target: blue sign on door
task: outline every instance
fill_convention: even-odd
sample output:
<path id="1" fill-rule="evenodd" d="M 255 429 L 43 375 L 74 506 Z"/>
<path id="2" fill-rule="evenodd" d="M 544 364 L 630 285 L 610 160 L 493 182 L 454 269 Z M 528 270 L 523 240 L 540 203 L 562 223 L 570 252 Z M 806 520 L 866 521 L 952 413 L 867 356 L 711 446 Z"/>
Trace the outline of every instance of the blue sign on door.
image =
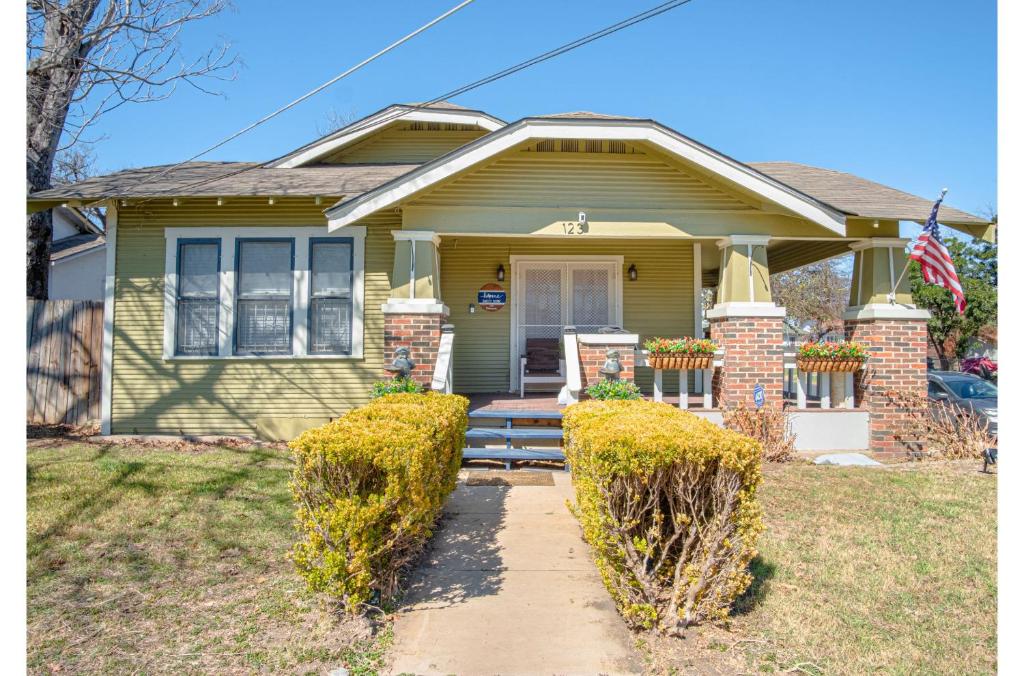
<path id="1" fill-rule="evenodd" d="M 755 406 L 759 409 L 764 405 L 765 401 L 765 392 L 764 387 L 760 384 L 756 384 L 753 390 L 753 397 Z"/>

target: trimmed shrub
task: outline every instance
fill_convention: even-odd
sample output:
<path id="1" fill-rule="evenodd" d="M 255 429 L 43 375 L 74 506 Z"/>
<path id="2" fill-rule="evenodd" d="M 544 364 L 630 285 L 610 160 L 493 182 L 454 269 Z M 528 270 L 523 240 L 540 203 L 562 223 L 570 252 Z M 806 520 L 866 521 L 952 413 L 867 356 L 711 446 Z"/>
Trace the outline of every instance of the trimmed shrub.
<path id="1" fill-rule="evenodd" d="M 760 408 L 750 408 L 741 403 L 737 407 L 723 410 L 723 423 L 725 427 L 757 440 L 762 446 L 763 460 L 770 462 L 785 462 L 791 460 L 795 454 L 795 440 L 788 418 L 782 405 L 766 405 Z"/>
<path id="2" fill-rule="evenodd" d="M 641 394 L 639 388 L 636 384 L 631 381 L 619 380 L 602 380 L 587 387 L 586 393 L 591 397 L 598 400 L 622 400 L 641 399 Z"/>
<path id="3" fill-rule="evenodd" d="M 404 393 L 422 393 L 423 389 L 422 384 L 411 378 L 399 377 L 389 380 L 378 381 L 373 384 L 371 399 L 375 399 L 389 394 Z"/>
<path id="4" fill-rule="evenodd" d="M 689 625 L 726 618 L 732 602 L 747 588 L 752 578 L 746 568 L 756 552 L 755 543 L 763 527 L 755 492 L 761 480 L 761 450 L 758 442 L 666 404 L 643 401 L 588 401 L 568 407 L 563 415 L 567 460 L 571 465 L 577 503 L 573 510 L 593 551 L 603 580 L 628 624 L 675 635 Z"/>
<path id="5" fill-rule="evenodd" d="M 368 601 L 388 601 L 396 595 L 400 573 L 422 549 L 448 495 L 455 489 L 467 424 L 468 400 L 457 395 L 425 394 L 394 394 L 378 398 L 326 425 L 305 432 L 289 444 L 297 461 L 291 487 L 296 506 L 296 528 L 301 538 L 290 554 L 298 571 L 313 591 L 323 592 L 340 602 L 349 613 L 357 613 Z"/>

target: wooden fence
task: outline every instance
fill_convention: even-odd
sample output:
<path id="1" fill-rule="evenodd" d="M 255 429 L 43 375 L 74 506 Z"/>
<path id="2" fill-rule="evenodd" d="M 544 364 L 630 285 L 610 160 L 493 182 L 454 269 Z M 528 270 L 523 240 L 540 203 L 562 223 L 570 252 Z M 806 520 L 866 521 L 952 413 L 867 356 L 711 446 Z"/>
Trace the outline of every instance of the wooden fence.
<path id="1" fill-rule="evenodd" d="M 103 301 L 41 300 L 29 300 L 27 310 L 27 423 L 82 425 L 100 419 L 103 319 Z"/>

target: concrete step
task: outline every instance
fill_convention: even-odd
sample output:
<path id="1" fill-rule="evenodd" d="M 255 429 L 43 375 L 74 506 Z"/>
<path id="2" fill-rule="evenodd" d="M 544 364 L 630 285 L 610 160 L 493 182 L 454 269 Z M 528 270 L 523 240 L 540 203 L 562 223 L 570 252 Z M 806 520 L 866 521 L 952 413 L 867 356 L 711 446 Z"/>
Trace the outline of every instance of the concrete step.
<path id="1" fill-rule="evenodd" d="M 550 427 L 546 428 L 509 428 L 487 427 L 475 427 L 467 429 L 466 440 L 507 440 L 516 439 L 521 440 L 534 439 L 561 440 L 563 435 L 561 428 Z"/>

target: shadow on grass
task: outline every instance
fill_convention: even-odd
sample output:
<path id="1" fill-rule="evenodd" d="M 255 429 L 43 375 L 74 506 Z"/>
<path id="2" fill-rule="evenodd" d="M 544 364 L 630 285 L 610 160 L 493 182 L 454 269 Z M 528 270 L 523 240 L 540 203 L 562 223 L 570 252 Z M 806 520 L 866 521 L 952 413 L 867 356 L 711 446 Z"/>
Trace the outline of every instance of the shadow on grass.
<path id="1" fill-rule="evenodd" d="M 735 601 L 731 615 L 735 616 L 748 614 L 762 604 L 768 592 L 766 583 L 775 577 L 777 569 L 776 565 L 763 559 L 759 554 L 751 560 L 748 569 L 753 579 L 747 590 Z"/>

